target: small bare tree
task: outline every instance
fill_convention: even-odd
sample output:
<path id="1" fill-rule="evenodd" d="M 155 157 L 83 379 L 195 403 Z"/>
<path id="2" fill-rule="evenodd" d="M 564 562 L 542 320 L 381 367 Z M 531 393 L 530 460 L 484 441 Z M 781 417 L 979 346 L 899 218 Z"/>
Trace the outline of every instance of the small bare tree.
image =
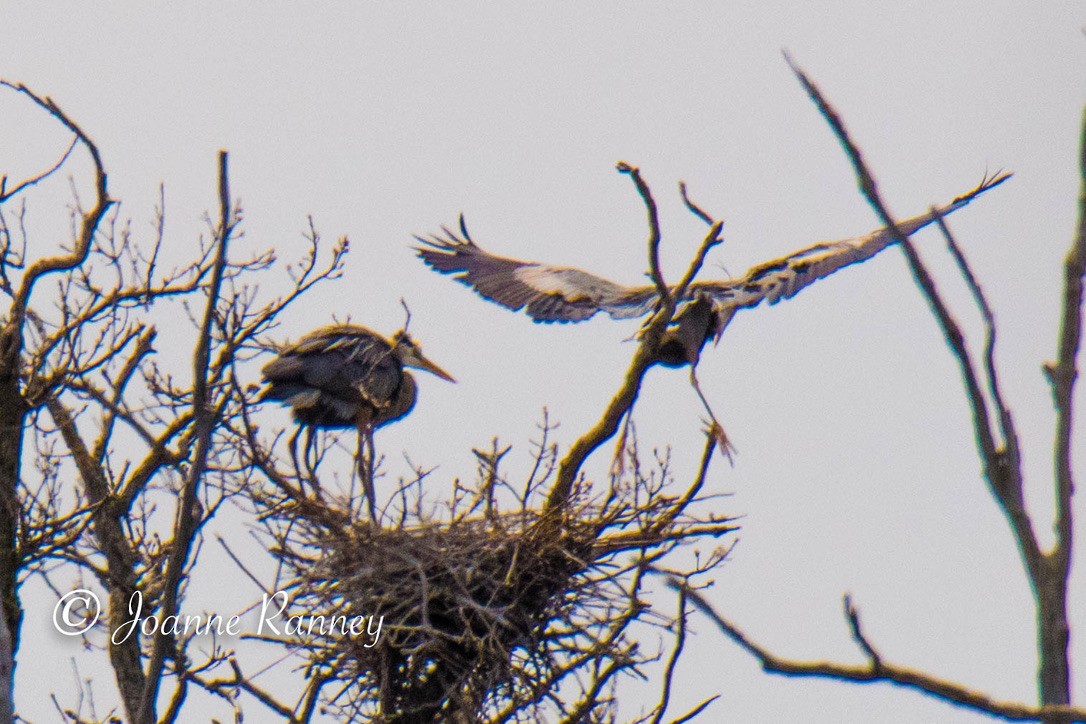
<path id="1" fill-rule="evenodd" d="M 788 57 L 792 69 L 842 145 L 855 170 L 861 192 L 901 245 L 917 288 L 928 303 L 962 375 L 962 383 L 972 414 L 972 427 L 984 475 L 994 500 L 1004 513 L 1018 547 L 1035 602 L 1038 658 L 1038 705 L 1002 700 L 939 676 L 895 664 L 884 657 L 862 631 L 858 608 L 847 594 L 844 598 L 844 612 L 849 632 L 868 661 L 860 665 L 795 660 L 775 654 L 750 639 L 740 628 L 719 614 L 703 596 L 674 579 L 673 588 L 686 591 L 694 604 L 714 621 L 721 631 L 756 658 L 767 672 L 796 676 L 827 678 L 858 683 L 889 682 L 1002 719 L 1016 721 L 1041 721 L 1051 724 L 1086 720 L 1086 708 L 1071 706 L 1070 625 L 1067 603 L 1074 528 L 1073 407 L 1078 355 L 1082 338 L 1084 287 L 1086 283 L 1086 113 L 1083 119 L 1080 165 L 1082 180 L 1078 229 L 1066 253 L 1056 360 L 1042 365 L 1052 391 L 1056 417 L 1053 451 L 1056 541 L 1047 551 L 1038 542 L 1036 521 L 1026 508 L 1021 451 L 1012 411 L 1001 389 L 995 355 L 997 328 L 989 301 L 956 239 L 941 218 L 938 224 L 951 254 L 984 319 L 983 350 L 979 358 L 968 348 L 967 337 L 906 234 L 902 234 L 880 195 L 874 177 L 839 116 L 810 78 Z"/>
<path id="2" fill-rule="evenodd" d="M 109 595 L 104 619 L 109 657 L 126 718 L 133 722 L 177 721 L 193 671 L 217 667 L 225 654 L 217 647 L 201 657 L 186 639 L 161 629 L 149 635 L 112 636 L 134 615 L 137 602 L 163 619 L 181 613 L 187 581 L 197 561 L 199 532 L 237 491 L 228 422 L 239 414 L 246 401 L 235 376 L 235 364 L 253 355 L 280 313 L 316 283 L 338 276 L 347 242 L 341 241 L 325 252 L 315 231 L 309 234 L 309 247 L 285 295 L 263 300 L 252 280 L 273 265 L 271 252 L 236 261 L 228 252 L 242 215 L 230 196 L 226 152 L 219 153 L 219 213 L 190 261 L 170 270 L 161 268 L 165 220 L 160 206 L 153 239 L 137 240 L 109 194 L 105 168 L 95 143 L 56 103 L 22 85 L 2 81 L 2 87 L 24 96 L 72 133 L 72 144 L 52 169 L 13 185 L 0 181 L 0 289 L 11 300 L 0 324 L 0 422 L 6 432 L 0 439 L 0 591 L 13 657 L 20 644 L 20 584 L 30 575 L 41 575 L 51 586 L 56 573 L 77 570 L 90 576 Z M 77 147 L 87 151 L 93 163 L 93 200 L 88 210 L 76 203 L 73 240 L 45 251 L 29 241 L 25 220 L 27 204 L 12 208 L 14 199 L 55 173 Z M 185 348 L 172 329 L 168 356 L 157 352 L 155 320 L 186 313 L 191 323 L 188 370 L 175 352 Z M 81 712 L 64 710 L 72 720 L 82 720 Z M 174 683 L 171 693 L 161 690 L 166 679 Z M 13 660 L 4 682 L 11 688 Z"/>

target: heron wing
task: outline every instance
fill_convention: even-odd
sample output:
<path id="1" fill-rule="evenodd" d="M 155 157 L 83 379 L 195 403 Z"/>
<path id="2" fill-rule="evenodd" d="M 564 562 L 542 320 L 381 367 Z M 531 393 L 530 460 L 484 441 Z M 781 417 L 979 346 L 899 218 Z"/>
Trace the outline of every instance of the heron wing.
<path id="1" fill-rule="evenodd" d="M 461 215 L 459 235 L 443 226 L 443 235 L 416 238 L 423 246 L 415 247 L 419 257 L 434 270 L 452 276 L 484 297 L 516 312 L 524 308 L 533 319 L 542 322 L 576 322 L 602 311 L 617 319 L 640 317 L 655 308 L 657 293 L 653 286 L 627 287 L 575 268 L 554 266 L 493 255 L 483 250 L 470 238 Z M 809 285 L 845 267 L 869 259 L 897 241 L 892 230 L 883 227 L 864 236 L 815 244 L 783 257 L 754 266 L 742 278 L 696 282 L 689 287 L 684 298 L 694 299 L 699 292 L 707 294 L 715 305 L 718 337 L 737 310 L 767 302 L 771 304 L 790 298 Z M 1011 176 L 1007 172 L 984 178 L 977 187 L 936 209 L 896 224 L 902 233 L 909 235 L 964 206 Z"/>
<path id="2" fill-rule="evenodd" d="M 789 299 L 814 282 L 830 275 L 843 268 L 871 258 L 897 241 L 892 229 L 881 228 L 866 235 L 842 240 L 818 243 L 783 257 L 760 264 L 752 268 L 740 279 L 698 282 L 691 287 L 691 292 L 704 291 L 715 301 L 723 323 L 717 334 L 737 310 L 755 306 L 764 301 L 773 304 L 783 299 Z M 985 178 L 976 188 L 929 212 L 897 223 L 898 230 L 908 236 L 965 206 L 978 196 L 1004 182 L 1012 174 L 1001 173 Z"/>
<path id="3" fill-rule="evenodd" d="M 468 233 L 461 215 L 459 235 L 443 226 L 443 235 L 432 235 L 428 238 L 414 237 L 423 245 L 415 248 L 419 257 L 434 270 L 449 275 L 473 289 L 481 296 L 514 311 L 524 309 L 536 322 L 576 322 L 588 319 L 598 312 L 604 312 L 616 318 L 640 317 L 651 308 L 656 296 L 650 288 L 630 288 L 576 268 L 554 266 L 493 255 L 476 245 Z"/>

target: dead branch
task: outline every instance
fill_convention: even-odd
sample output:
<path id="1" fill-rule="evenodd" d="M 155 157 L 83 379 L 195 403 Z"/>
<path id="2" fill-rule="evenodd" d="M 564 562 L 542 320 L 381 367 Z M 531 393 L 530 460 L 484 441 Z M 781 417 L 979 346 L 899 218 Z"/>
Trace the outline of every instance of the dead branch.
<path id="1" fill-rule="evenodd" d="M 9 328 L 20 328 L 34 287 L 39 280 L 50 274 L 76 268 L 85 262 L 89 254 L 98 225 L 113 202 L 109 197 L 107 189 L 107 178 L 98 148 L 77 124 L 68 117 L 52 99 L 39 96 L 24 85 L 0 80 L 0 84 L 25 95 L 71 131 L 91 156 L 95 170 L 95 188 L 96 198 L 94 206 L 83 215 L 80 233 L 70 254 L 39 259 L 27 269 L 12 305 L 12 317 L 9 321 Z"/>
<path id="2" fill-rule="evenodd" d="M 675 642 L 665 668 L 660 701 L 656 707 L 656 712 L 652 719 L 650 724 L 660 724 L 662 721 L 670 702 L 672 684 L 676 667 L 685 645 L 686 636 L 687 594 L 685 588 L 680 588 L 678 592 L 678 612 L 676 616 L 676 623 Z"/>
<path id="3" fill-rule="evenodd" d="M 194 537 L 202 521 L 196 512 L 198 491 L 207 465 L 214 431 L 222 408 L 212 404 L 208 383 L 211 360 L 211 344 L 227 258 L 227 248 L 238 219 L 230 198 L 226 151 L 219 151 L 219 189 L 220 219 L 216 235 L 216 253 L 202 321 L 193 358 L 192 404 L 194 412 L 195 450 L 182 491 L 178 507 L 172 546 L 165 573 L 161 606 L 164 616 L 176 615 L 180 607 L 179 592 Z M 155 706 L 170 636 L 161 629 L 153 641 L 138 721 L 144 724 L 153 724 L 155 720 Z"/>
<path id="4" fill-rule="evenodd" d="M 994 365 L 995 321 L 981 289 L 939 214 L 936 218 L 943 230 L 954 259 L 985 319 L 986 332 L 984 373 L 987 379 L 983 386 L 962 332 L 907 236 L 900 230 L 881 199 L 873 177 L 839 117 L 817 87 L 786 53 L 787 62 L 841 143 L 854 168 L 861 192 L 901 245 L 917 285 L 933 312 L 961 371 L 966 394 L 972 411 L 974 434 L 990 490 L 1009 521 L 1035 595 L 1040 666 L 1038 684 L 1045 721 L 1062 722 L 1066 717 L 1048 707 L 1066 705 L 1070 702 L 1069 627 L 1067 616 L 1067 592 L 1073 525 L 1071 502 L 1073 483 L 1070 454 L 1071 398 L 1082 320 L 1083 275 L 1086 271 L 1086 221 L 1080 220 L 1080 231 L 1070 250 L 1065 267 L 1064 307 L 1058 363 L 1047 367 L 1057 406 L 1056 464 L 1057 540 L 1052 550 L 1044 552 L 1038 543 L 1033 522 L 1025 508 L 1023 475 L 1013 417 L 1001 394 Z M 1002 443 L 996 442 L 985 386 L 989 390 Z M 1083 171 L 1086 188 L 1086 124 L 1084 120 Z"/>
<path id="5" fill-rule="evenodd" d="M 801 661 L 778 656 L 753 641 L 739 628 L 721 616 L 703 596 L 676 578 L 670 578 L 668 585 L 675 590 L 686 590 L 689 600 L 729 638 L 757 659 L 766 672 L 789 676 L 826 678 L 857 683 L 885 682 L 920 691 L 925 694 L 950 703 L 963 706 L 1009 721 L 1036 721 L 1057 718 L 1067 721 L 1086 721 L 1086 709 L 1062 705 L 1031 706 L 1016 702 L 1001 701 L 951 681 L 888 662 L 877 654 L 860 629 L 858 614 L 850 605 L 846 605 L 846 619 L 855 639 L 869 660 L 863 665 L 852 665 L 821 661 Z"/>
<path id="6" fill-rule="evenodd" d="M 648 241 L 651 275 L 657 286 L 660 301 L 658 310 L 641 331 L 639 345 L 631 361 L 622 384 L 595 425 L 575 441 L 559 465 L 557 478 L 546 503 L 546 512 L 553 514 L 558 513 L 568 498 L 584 462 L 596 449 L 612 437 L 636 400 L 644 374 L 657 359 L 660 343 L 668 326 L 675 318 L 677 296 L 673 295 L 666 285 L 659 268 L 659 245 L 661 237 L 655 203 L 651 191 L 640 175 L 639 169 L 625 162 L 619 162 L 618 171 L 630 176 L 646 207 L 650 228 Z M 719 243 L 720 223 L 715 223 L 703 243 L 683 278 L 687 285 L 694 279 L 709 248 Z"/>
<path id="7" fill-rule="evenodd" d="M 648 216 L 649 236 L 648 243 L 649 275 L 656 287 L 663 305 L 667 305 L 671 300 L 671 294 L 662 274 L 659 258 L 659 247 L 661 239 L 657 207 L 650 189 L 641 176 L 639 168 L 620 160 L 615 167 L 621 173 L 629 175 L 642 199 Z"/>

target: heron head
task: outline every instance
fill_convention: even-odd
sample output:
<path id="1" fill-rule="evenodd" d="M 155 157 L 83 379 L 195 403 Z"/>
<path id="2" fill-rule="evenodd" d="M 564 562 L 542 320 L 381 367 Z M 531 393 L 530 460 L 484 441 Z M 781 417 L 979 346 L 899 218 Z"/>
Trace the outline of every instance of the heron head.
<path id="1" fill-rule="evenodd" d="M 437 365 L 424 356 L 420 347 L 404 330 L 394 333 L 392 340 L 394 353 L 403 365 L 427 371 L 449 382 L 456 382 L 454 378 Z"/>

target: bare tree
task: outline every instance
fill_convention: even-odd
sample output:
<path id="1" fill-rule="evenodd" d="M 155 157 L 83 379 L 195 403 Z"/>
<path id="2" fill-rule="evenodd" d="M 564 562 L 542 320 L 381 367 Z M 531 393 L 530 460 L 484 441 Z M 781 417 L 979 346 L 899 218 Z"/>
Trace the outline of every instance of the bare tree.
<path id="1" fill-rule="evenodd" d="M 110 196 L 102 158 L 94 142 L 53 100 L 5 80 L 2 86 L 26 97 L 73 134 L 72 144 L 53 168 L 12 186 L 0 182 L 0 287 L 10 300 L 0 331 L 0 418 L 7 432 L 0 442 L 0 591 L 13 651 L 19 650 L 21 611 L 18 588 L 28 575 L 41 574 L 50 585 L 55 572 L 76 569 L 90 575 L 108 594 L 105 619 L 110 660 L 127 720 L 135 722 L 174 721 L 179 715 L 192 672 L 220 666 L 224 654 L 217 648 L 200 658 L 185 639 L 162 628 L 147 636 L 134 627 L 129 636 L 114 636 L 141 606 L 165 618 L 181 612 L 188 578 L 197 561 L 199 532 L 237 491 L 226 424 L 247 401 L 234 380 L 234 365 L 260 350 L 260 336 L 272 328 L 279 313 L 317 282 L 338 276 L 347 242 L 341 241 L 325 252 L 315 231 L 309 234 L 309 247 L 285 294 L 264 300 L 250 280 L 269 269 L 275 259 L 270 252 L 238 261 L 228 252 L 242 216 L 230 195 L 226 152 L 219 153 L 219 212 L 190 262 L 164 271 L 158 261 L 164 244 L 164 215 L 160 207 L 154 236 L 148 243 L 136 239 Z M 24 222 L 25 204 L 10 211 L 13 200 L 57 171 L 75 148 L 83 148 L 93 161 L 94 197 L 89 210 L 76 205 L 73 240 L 35 259 Z M 179 367 L 175 351 L 184 348 L 171 331 L 168 356 L 157 354 L 154 317 L 187 313 L 192 327 L 189 370 Z M 167 679 L 174 688 L 166 695 L 161 688 Z"/>
<path id="2" fill-rule="evenodd" d="M 63 599 L 73 573 L 108 593 L 102 622 L 84 634 L 88 645 L 105 645 L 125 720 L 142 723 L 182 721 L 195 688 L 222 701 L 236 713 L 269 711 L 289 722 L 306 722 L 323 713 L 345 720 L 396 722 L 616 721 L 616 688 L 623 677 L 656 675 L 661 697 L 638 722 L 688 721 L 709 708 L 712 698 L 679 715 L 670 712 L 672 679 L 686 641 L 686 620 L 694 606 L 771 671 L 856 681 L 891 681 L 1001 718 L 1053 722 L 1086 720 L 1086 712 L 1070 705 L 1066 593 L 1072 536 L 1071 422 L 1086 261 L 1086 190 L 1079 232 L 1067 258 L 1058 360 L 1046 366 L 1056 404 L 1057 543 L 1042 551 L 1023 503 L 1021 462 L 1012 414 L 1001 394 L 994 357 L 996 328 L 986 297 L 941 217 L 932 211 L 986 321 L 984 351 L 978 363 L 909 240 L 883 204 L 871 174 L 836 113 L 804 74 L 792 67 L 846 148 L 864 192 L 886 226 L 868 257 L 898 242 L 960 365 L 987 480 L 1015 535 L 1037 600 L 1040 705 L 1002 702 L 947 680 L 888 663 L 864 634 L 857 609 L 846 596 L 846 621 L 868 662 L 861 666 L 790 660 L 767 651 L 712 609 L 702 592 L 729 551 L 736 527 L 705 487 L 712 462 L 729 445 L 711 414 L 694 479 L 674 481 L 669 450 L 651 461 L 640 451 L 632 416 L 647 370 L 659 363 L 695 365 L 703 344 L 724 328 L 695 284 L 707 251 L 720 242 L 721 222 L 682 195 L 688 209 L 709 227 L 679 284 L 668 285 L 659 265 L 660 228 L 652 191 L 635 166 L 620 163 L 646 207 L 652 305 L 628 367 L 596 422 L 562 453 L 552 441 L 553 423 L 544 414 L 528 479 L 512 482 L 501 465 L 508 448 L 495 440 L 475 451 L 479 467 L 474 481 L 446 480 L 446 496 L 423 492 L 434 471 L 414 465 L 371 522 L 354 459 L 340 478 L 335 460 L 344 453 L 335 434 L 319 433 L 303 463 L 284 453 L 286 430 L 261 430 L 253 415 L 257 391 L 246 383 L 245 363 L 275 346 L 271 334 L 282 313 L 314 286 L 340 276 L 347 240 L 325 247 L 311 220 L 302 257 L 282 275 L 271 251 L 240 260 L 233 251 L 243 216 L 231 195 L 226 152 L 219 152 L 218 212 L 189 260 L 165 271 L 160 260 L 167 245 L 163 200 L 150 240 L 137 239 L 109 194 L 105 167 L 95 143 L 56 103 L 19 84 L 0 82 L 72 133 L 72 143 L 49 169 L 19 182 L 0 177 L 0 289 L 10 300 L 0 326 L 0 482 L 0 717 L 15 710 L 10 696 L 21 633 L 20 583 L 38 575 Z M 284 630 L 198 644 L 196 634 L 160 627 L 148 634 L 132 624 L 136 606 L 161 620 L 182 617 L 210 523 L 228 502 L 246 514 L 276 567 L 263 578 L 228 539 L 219 542 L 264 596 L 283 596 Z M 76 201 L 72 239 L 42 253 L 29 243 L 24 195 L 59 171 L 78 149 L 92 159 L 94 196 L 88 209 Z M 254 674 L 265 660 L 249 647 L 271 648 L 298 665 L 292 690 L 262 686 Z M 677 593 L 676 611 L 666 613 L 644 602 L 647 579 L 663 575 Z M 168 355 L 156 350 L 156 319 L 188 315 L 186 342 L 172 329 Z M 79 698 L 56 706 L 69 722 L 106 720 Z M 615 440 L 609 473 L 594 476 L 587 462 Z M 674 555 L 685 544 L 704 539 L 720 541 L 705 557 Z M 381 458 L 370 457 L 370 475 L 386 475 Z M 359 620 L 369 638 L 342 627 Z M 669 647 L 652 648 L 666 631 Z"/>
<path id="3" fill-rule="evenodd" d="M 675 618 L 653 610 L 641 600 L 647 574 L 665 570 L 698 589 L 726 555 L 728 544 L 685 568 L 668 562 L 673 549 L 698 539 L 727 537 L 737 528 L 731 519 L 709 509 L 703 487 L 715 451 L 726 449 L 722 431 L 710 422 L 698 474 L 677 497 L 667 491 L 672 483 L 668 458 L 649 471 L 639 455 L 630 417 L 646 372 L 684 326 L 677 298 L 670 298 L 648 322 L 620 387 L 598 421 L 561 456 L 548 439 L 553 427 L 544 420 L 531 476 L 521 484 L 510 483 L 500 470 L 505 452 L 495 438 L 489 450 L 477 450 L 479 473 L 473 485 L 454 481 L 448 500 L 428 501 L 420 484 L 431 472 L 418 467 L 380 514 L 383 526 L 369 522 L 360 490 L 330 487 L 320 468 L 330 442 L 325 438 L 314 465 L 283 466 L 272 453 L 276 439 L 264 440 L 244 410 L 237 429 L 238 453 L 253 474 L 246 482 L 271 550 L 285 564 L 275 579 L 260 583 L 264 592 L 291 590 L 290 615 L 327 622 L 339 616 L 381 619 L 385 631 L 378 644 L 308 628 L 262 638 L 301 656 L 309 684 L 290 701 L 252 684 L 236 663 L 230 676 L 198 680 L 209 691 L 228 698 L 245 692 L 291 720 L 306 721 L 326 689 L 324 708 L 347 720 L 392 722 L 473 721 L 612 721 L 616 713 L 612 691 L 620 675 L 641 675 L 659 656 L 638 643 L 635 631 L 643 624 L 671 627 L 676 634 L 669 672 L 683 646 L 685 603 Z M 584 473 L 585 461 L 622 430 L 609 479 L 593 484 Z M 695 278 L 707 249 L 719 242 L 720 222 L 714 220 L 682 284 Z M 665 675 L 660 703 L 643 721 L 661 721 L 668 706 L 671 674 Z M 651 210 L 652 198 L 637 169 L 622 163 L 619 169 L 632 177 Z M 650 217 L 649 257 L 657 258 L 660 235 L 656 220 Z M 698 351 L 712 335 L 704 325 L 695 340 Z"/>
<path id="4" fill-rule="evenodd" d="M 810 78 L 787 56 L 788 63 L 842 145 L 855 170 L 861 192 L 901 245 L 916 285 L 930 307 L 962 375 L 962 385 L 972 413 L 972 427 L 985 478 L 993 498 L 1004 513 L 1018 547 L 1035 602 L 1038 659 L 1038 705 L 1001 700 L 942 677 L 895 664 L 884 657 L 862 631 L 858 608 L 847 594 L 844 598 L 844 614 L 851 635 L 868 661 L 862 665 L 802 661 L 780 656 L 751 640 L 740 628 L 719 614 L 705 598 L 676 579 L 671 582 L 675 590 L 686 591 L 692 603 L 709 616 L 726 635 L 758 659 L 766 671 L 785 675 L 827 678 L 858 683 L 889 682 L 1005 720 L 1057 723 L 1086 720 L 1086 709 L 1071 705 L 1069 645 L 1071 632 L 1067 603 L 1074 524 L 1072 501 L 1074 482 L 1072 441 L 1074 388 L 1083 324 L 1084 283 L 1086 279 L 1086 113 L 1083 119 L 1080 165 L 1082 181 L 1079 225 L 1066 255 L 1056 360 L 1042 365 L 1052 391 L 1056 417 L 1053 451 L 1056 541 L 1045 551 L 1036 535 L 1037 523 L 1026 508 L 1021 452 L 1013 413 L 1001 389 L 995 357 L 997 326 L 987 296 L 950 229 L 940 217 L 938 223 L 949 250 L 984 319 L 983 350 L 979 358 L 969 348 L 966 336 L 908 237 L 902 233 L 880 195 L 875 179 L 837 112 Z"/>
<path id="5" fill-rule="evenodd" d="M 325 250 L 311 222 L 301 263 L 288 268 L 286 292 L 269 299 L 256 285 L 275 272 L 272 252 L 238 260 L 232 250 L 243 217 L 230 192 L 226 152 L 219 154 L 218 211 L 192 260 L 167 270 L 161 262 L 168 243 L 162 202 L 150 241 L 138 240 L 109 194 L 105 165 L 96 144 L 53 100 L 6 80 L 2 87 L 28 100 L 72 133 L 72 143 L 51 168 L 25 181 L 0 183 L 0 288 L 10 299 L 1 334 L 0 415 L 11 434 L 1 436 L 0 589 L 14 663 L 20 635 L 20 583 L 40 575 L 63 602 L 74 574 L 82 590 L 95 585 L 108 594 L 100 624 L 83 634 L 87 645 L 106 647 L 125 720 L 142 723 L 180 721 L 193 685 L 226 701 L 240 718 L 243 707 L 254 703 L 292 721 L 307 721 L 321 710 L 356 720 L 417 721 L 531 720 L 546 713 L 571 721 L 602 721 L 614 716 L 614 688 L 622 674 L 637 674 L 659 657 L 630 632 L 638 625 L 679 627 L 672 661 L 681 649 L 685 603 L 677 619 L 652 610 L 640 598 L 646 576 L 664 569 L 696 586 L 723 560 L 728 544 L 688 567 L 668 567 L 668 553 L 688 541 L 732 535 L 732 519 L 703 507 L 705 478 L 722 433 L 711 425 L 698 474 L 678 497 L 671 495 L 670 459 L 642 462 L 629 416 L 643 378 L 680 321 L 674 298 L 654 314 L 615 398 L 595 425 L 560 458 L 544 420 L 532 477 L 516 486 L 505 479 L 498 444 L 480 455 L 480 478 L 472 485 L 453 484 L 450 500 L 436 505 L 425 499 L 418 484 L 429 473 L 419 468 L 384 512 L 383 526 L 366 521 L 355 476 L 342 488 L 320 465 L 337 438 L 321 434 L 316 464 L 286 464 L 282 430 L 265 436 L 251 419 L 255 395 L 237 366 L 273 345 L 266 337 L 283 311 L 316 284 L 339 276 L 347 241 Z M 175 623 L 186 614 L 186 589 L 199 564 L 207 525 L 231 500 L 255 515 L 280 573 L 262 589 L 292 593 L 292 610 L 331 617 L 339 610 L 390 619 L 379 646 L 366 647 L 350 637 L 293 633 L 271 641 L 307 660 L 294 700 L 264 690 L 245 674 L 245 654 L 224 639 L 197 646 L 195 635 L 163 624 L 149 632 L 134 624 L 137 616 Z M 92 160 L 94 195 L 89 209 L 76 202 L 73 239 L 42 254 L 29 239 L 21 197 L 57 172 L 81 148 Z M 594 486 L 583 474 L 586 459 L 623 429 L 610 478 Z M 156 349 L 157 321 L 180 313 L 189 317 L 188 344 L 171 328 L 167 355 Z M 103 720 L 81 691 L 73 703 L 53 701 L 69 721 Z M 713 222 L 683 285 L 695 277 L 707 249 L 719 241 L 720 222 Z M 651 197 L 635 168 L 624 167 L 650 207 Z M 668 703 L 669 672 L 660 705 L 646 720 L 661 720 Z M 655 260 L 660 234 L 653 218 L 649 250 Z"/>

